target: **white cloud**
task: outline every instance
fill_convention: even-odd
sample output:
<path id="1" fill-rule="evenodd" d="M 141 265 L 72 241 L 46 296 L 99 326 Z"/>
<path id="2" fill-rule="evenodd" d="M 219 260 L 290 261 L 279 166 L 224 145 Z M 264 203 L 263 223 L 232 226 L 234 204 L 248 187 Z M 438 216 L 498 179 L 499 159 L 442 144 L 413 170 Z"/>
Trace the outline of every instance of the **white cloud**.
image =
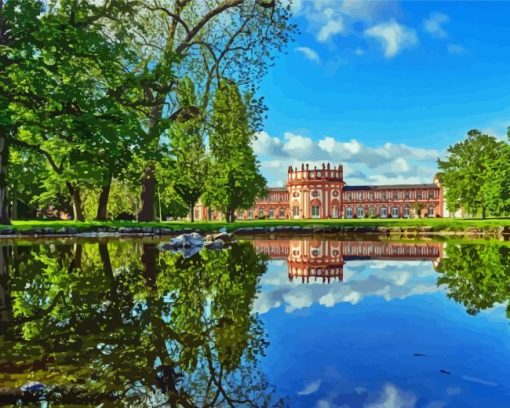
<path id="1" fill-rule="evenodd" d="M 306 385 L 303 390 L 299 391 L 297 394 L 301 396 L 311 395 L 319 390 L 321 384 L 321 380 L 316 380 Z"/>
<path id="2" fill-rule="evenodd" d="M 449 16 L 438 12 L 436 12 L 431 14 L 428 18 L 424 19 L 423 24 L 424 29 L 430 34 L 435 37 L 442 38 L 447 37 L 447 33 L 443 27 L 444 24 L 450 21 Z"/>
<path id="3" fill-rule="evenodd" d="M 432 261 L 412 261 L 402 262 L 377 260 L 379 261 L 350 261 L 344 268 L 342 281 L 324 285 L 320 277 L 316 282 L 312 277 L 308 284 L 302 285 L 300 277 L 291 282 L 289 282 L 286 264 L 275 267 L 274 263 L 270 262 L 268 271 L 263 277 L 261 283 L 265 289 L 258 294 L 252 310 L 256 313 L 263 314 L 274 308 L 284 307 L 285 313 L 291 313 L 296 310 L 308 308 L 314 305 L 320 305 L 324 307 L 333 307 L 339 303 L 345 303 L 356 304 L 369 297 L 376 296 L 388 301 L 445 290 L 436 286 L 437 274 L 434 270 Z"/>
<path id="4" fill-rule="evenodd" d="M 383 391 L 375 403 L 369 403 L 364 405 L 364 408 L 414 408 L 416 404 L 417 398 L 411 393 L 403 391 L 398 388 L 392 384 L 386 384 Z"/>
<path id="5" fill-rule="evenodd" d="M 296 47 L 295 50 L 300 53 L 302 54 L 308 59 L 315 62 L 320 63 L 320 58 L 317 52 L 314 50 L 308 47 Z"/>
<path id="6" fill-rule="evenodd" d="M 317 40 L 321 42 L 327 41 L 335 35 L 344 32 L 344 27 L 343 20 L 340 18 L 333 20 L 329 20 L 326 24 L 322 26 L 317 35 Z"/>
<path id="7" fill-rule="evenodd" d="M 257 133 L 252 143 L 253 151 L 254 149 L 255 154 L 260 155 L 276 155 L 280 154 L 281 142 L 279 138 L 269 136 L 267 132 L 263 131 Z"/>
<path id="8" fill-rule="evenodd" d="M 461 55 L 467 53 L 467 52 L 466 48 L 458 44 L 455 44 L 451 43 L 450 45 L 449 43 L 447 49 L 450 54 L 459 55 Z"/>
<path id="9" fill-rule="evenodd" d="M 253 143 L 254 151 L 259 157 L 263 174 L 268 180 L 270 185 L 284 185 L 287 178 L 287 170 L 289 166 L 301 166 L 301 163 L 308 163 L 312 168 L 316 166 L 321 167 L 323 162 L 330 162 L 336 165 L 340 163 L 344 166 L 344 176 L 348 184 L 382 184 L 427 183 L 431 182 L 437 169 L 435 161 L 441 154 L 438 150 L 418 148 L 403 144 L 385 143 L 378 146 L 368 146 L 355 139 L 347 140 L 340 140 L 330 136 L 317 140 L 292 132 L 286 132 L 282 138 L 273 137 L 265 132 L 259 132 L 257 138 Z"/>
<path id="10" fill-rule="evenodd" d="M 393 20 L 387 22 L 378 24 L 364 31 L 365 37 L 373 38 L 380 43 L 384 51 L 385 58 L 391 58 L 395 56 L 405 49 L 415 46 L 418 42 L 418 38 L 414 29 L 402 25 Z"/>

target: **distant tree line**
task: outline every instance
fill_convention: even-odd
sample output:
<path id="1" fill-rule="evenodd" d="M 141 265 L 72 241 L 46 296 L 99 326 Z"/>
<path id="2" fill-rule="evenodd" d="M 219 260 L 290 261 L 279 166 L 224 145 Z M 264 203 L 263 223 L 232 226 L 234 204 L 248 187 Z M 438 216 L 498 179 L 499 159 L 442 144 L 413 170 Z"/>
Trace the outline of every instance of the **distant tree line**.
<path id="1" fill-rule="evenodd" d="M 84 0 L 41 1 L 27 0 L 0 0 L 0 222 L 5 224 L 14 218 L 46 214 L 71 213 L 75 220 L 135 217 L 141 221 L 151 221 L 160 215 L 185 216 L 200 198 L 221 211 L 231 220 L 236 209 L 250 207 L 256 197 L 264 193 L 265 183 L 251 147 L 251 141 L 266 115 L 263 99 L 255 96 L 257 83 L 292 36 L 295 26 L 289 22 L 289 6 L 280 1 L 256 0 L 107 0 L 92 2 Z"/>
<path id="2" fill-rule="evenodd" d="M 484 218 L 491 216 L 510 216 L 510 145 L 508 141 L 500 140 L 493 136 L 485 134 L 477 130 L 469 130 L 466 139 L 448 148 L 446 158 L 437 160 L 440 172 L 438 176 L 444 187 L 447 206 L 450 211 L 462 210 L 472 216 L 480 216 Z M 507 134 L 510 141 L 510 128 Z"/>

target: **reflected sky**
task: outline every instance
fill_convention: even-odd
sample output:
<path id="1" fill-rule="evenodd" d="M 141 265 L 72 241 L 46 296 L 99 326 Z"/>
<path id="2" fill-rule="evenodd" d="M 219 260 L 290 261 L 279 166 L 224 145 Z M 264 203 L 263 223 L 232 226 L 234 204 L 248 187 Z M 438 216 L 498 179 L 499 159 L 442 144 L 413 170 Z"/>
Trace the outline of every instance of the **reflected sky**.
<path id="1" fill-rule="evenodd" d="M 157 240 L 64 241 L 10 244 L 0 247 L 0 403 L 27 403 L 45 401 L 60 404 L 139 406 L 234 407 L 387 408 L 510 407 L 510 332 L 510 245 L 496 241 L 476 242 L 462 241 L 436 242 L 306 238 L 244 241 L 218 252 L 203 249 L 189 259 L 163 249 Z M 25 387 L 39 387 L 42 391 L 25 393 Z"/>
<path id="2" fill-rule="evenodd" d="M 510 407 L 510 385 L 508 379 L 510 368 L 510 332 L 504 308 L 498 304 L 473 316 L 468 314 L 464 306 L 448 298 L 448 288 L 438 283 L 438 266 L 442 261 L 434 257 L 409 257 L 398 255 L 398 247 L 406 244 L 374 243 L 375 246 L 394 246 L 386 250 L 386 254 L 360 257 L 341 256 L 342 274 L 328 283 L 321 279 L 296 279 L 292 275 L 292 265 L 298 255 L 291 250 L 299 244 L 295 241 L 286 243 L 291 247 L 286 256 L 271 255 L 267 273 L 261 279 L 261 290 L 253 308 L 262 318 L 270 343 L 263 364 L 269 379 L 280 393 L 287 396 L 291 407 L 382 407 Z M 333 244 L 316 241 L 307 251 L 308 268 L 303 268 L 305 275 L 321 262 L 323 270 L 327 265 L 322 256 Z M 343 253 L 347 253 L 360 243 L 343 243 Z M 439 244 L 442 258 L 448 250 L 447 245 Z M 320 259 L 314 259 L 312 251 L 320 247 Z M 260 251 L 271 244 L 262 242 L 258 244 Z M 392 259 L 388 251 L 395 254 Z"/>

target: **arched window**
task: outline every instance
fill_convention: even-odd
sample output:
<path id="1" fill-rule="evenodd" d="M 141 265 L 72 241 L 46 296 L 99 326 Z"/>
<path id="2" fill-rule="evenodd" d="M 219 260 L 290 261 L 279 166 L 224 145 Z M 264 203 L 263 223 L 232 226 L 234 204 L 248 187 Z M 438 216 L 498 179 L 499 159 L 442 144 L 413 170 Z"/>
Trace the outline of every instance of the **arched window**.
<path id="1" fill-rule="evenodd" d="M 279 208 L 278 217 L 280 218 L 284 218 L 285 216 L 285 209 L 282 207 Z"/>
<path id="2" fill-rule="evenodd" d="M 270 207 L 272 208 L 269 208 L 269 212 L 268 214 L 270 219 L 273 219 L 274 217 L 274 208 Z"/>
<path id="3" fill-rule="evenodd" d="M 258 216 L 259 218 L 263 218 L 264 216 L 264 211 L 261 207 L 258 211 Z"/>
<path id="4" fill-rule="evenodd" d="M 314 199 L 311 203 L 311 217 L 314 218 L 320 218 L 321 216 L 321 203 L 318 199 Z"/>

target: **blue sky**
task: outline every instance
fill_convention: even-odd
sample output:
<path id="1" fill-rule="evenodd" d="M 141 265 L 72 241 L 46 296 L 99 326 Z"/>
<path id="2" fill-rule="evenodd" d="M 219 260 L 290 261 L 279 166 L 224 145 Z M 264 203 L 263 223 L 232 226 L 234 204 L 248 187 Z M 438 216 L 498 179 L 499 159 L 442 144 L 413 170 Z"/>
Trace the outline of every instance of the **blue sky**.
<path id="1" fill-rule="evenodd" d="M 379 408 L 390 407 L 409 408 L 484 407 L 508 407 L 510 392 L 506 374 L 510 368 L 510 330 L 504 306 L 500 305 L 470 317 L 464 306 L 446 297 L 446 287 L 436 285 L 438 276 L 431 261 L 372 261 L 348 261 L 344 267 L 343 281 L 332 284 L 289 282 L 286 263 L 282 261 L 269 261 L 268 272 L 262 276 L 260 292 L 254 306 L 262 320 L 269 342 L 266 357 L 262 359 L 263 368 L 278 394 L 289 398 L 289 406 L 301 408 Z"/>
<path id="2" fill-rule="evenodd" d="M 285 182 L 288 165 L 306 161 L 313 165 L 325 161 L 343 164 L 347 184 L 410 183 L 431 181 L 436 171 L 435 158 L 443 155 L 448 146 L 462 139 L 470 128 L 478 128 L 503 138 L 510 123 L 510 2 L 417 2 L 341 0 L 295 1 L 293 7 L 295 15 L 294 20 L 301 32 L 289 46 L 287 55 L 281 55 L 262 83 L 261 94 L 265 96 L 269 111 L 265 129 L 254 143 L 263 173 L 271 185 L 281 185 Z"/>

